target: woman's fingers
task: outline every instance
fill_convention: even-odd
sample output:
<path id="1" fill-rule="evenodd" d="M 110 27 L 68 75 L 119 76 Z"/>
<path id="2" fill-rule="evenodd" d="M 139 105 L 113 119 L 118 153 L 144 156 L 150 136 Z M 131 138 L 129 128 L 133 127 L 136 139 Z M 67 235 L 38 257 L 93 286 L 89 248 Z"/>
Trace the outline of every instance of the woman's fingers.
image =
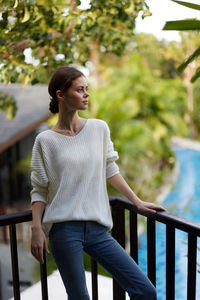
<path id="1" fill-rule="evenodd" d="M 36 259 L 42 264 L 44 263 L 43 253 L 44 249 L 48 254 L 49 252 L 47 241 L 44 233 L 43 230 L 35 228 L 35 230 L 33 227 L 32 233 L 31 250 L 31 252 Z"/>
<path id="2" fill-rule="evenodd" d="M 151 208 L 155 210 L 160 210 L 167 211 L 163 206 L 155 204 L 156 203 L 146 203 L 146 205 L 144 205 L 148 208 Z"/>
<path id="3" fill-rule="evenodd" d="M 46 252 L 49 253 L 51 252 L 49 251 L 46 239 L 44 242 L 44 247 L 42 246 L 35 246 L 31 247 L 31 252 L 34 257 L 42 264 L 44 263 L 43 252 L 44 248 Z"/>
<path id="4" fill-rule="evenodd" d="M 31 252 L 34 257 L 41 263 L 43 264 L 44 263 L 43 258 L 43 247 L 41 246 L 32 246 L 31 248 Z"/>
<path id="5" fill-rule="evenodd" d="M 155 205 L 154 208 L 155 209 L 159 211 L 161 210 L 162 211 L 167 211 L 167 209 L 160 205 Z"/>
<path id="6" fill-rule="evenodd" d="M 158 206 L 157 210 L 166 211 L 167 211 L 167 209 L 161 206 Z"/>
<path id="7" fill-rule="evenodd" d="M 143 202 L 142 206 L 138 207 L 140 209 L 147 212 L 156 213 L 158 211 L 168 211 L 165 208 L 160 205 L 154 204 L 156 203 Z"/>
<path id="8" fill-rule="evenodd" d="M 156 210 L 154 209 L 149 208 L 145 207 L 144 211 L 152 213 L 156 213 Z"/>

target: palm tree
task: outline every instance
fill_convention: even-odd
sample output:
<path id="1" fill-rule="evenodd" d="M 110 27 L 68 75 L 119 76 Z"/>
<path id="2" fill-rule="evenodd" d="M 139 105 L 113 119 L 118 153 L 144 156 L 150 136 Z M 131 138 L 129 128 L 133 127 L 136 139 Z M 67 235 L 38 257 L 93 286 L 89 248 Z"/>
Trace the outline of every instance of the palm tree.
<path id="1" fill-rule="evenodd" d="M 200 76 L 200 70 L 198 58 L 200 54 L 200 47 L 196 46 L 198 45 L 197 39 L 194 39 L 199 35 L 200 25 L 200 20 L 194 19 L 187 19 L 183 20 L 171 21 L 166 22 L 165 26 L 164 26 L 163 30 L 172 30 L 187 31 L 187 34 L 181 34 L 182 42 L 179 50 L 180 58 L 182 58 L 181 53 L 185 53 L 187 57 L 178 67 L 177 70 L 178 72 L 182 73 L 182 77 L 187 88 L 188 100 L 188 114 L 185 115 L 185 121 L 189 124 L 191 133 L 194 138 L 195 130 L 193 122 L 194 103 L 193 94 L 193 85 L 192 83 L 196 81 Z M 200 10 L 200 5 L 195 4 L 176 0 L 171 0 L 174 2 L 192 9 Z"/>

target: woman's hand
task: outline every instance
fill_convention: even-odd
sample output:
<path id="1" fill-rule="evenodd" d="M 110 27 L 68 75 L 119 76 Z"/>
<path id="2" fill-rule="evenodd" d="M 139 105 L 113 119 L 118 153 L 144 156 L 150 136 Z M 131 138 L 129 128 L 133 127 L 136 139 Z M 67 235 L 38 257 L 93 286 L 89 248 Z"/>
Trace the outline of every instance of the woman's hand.
<path id="1" fill-rule="evenodd" d="M 44 263 L 43 252 L 44 248 L 46 252 L 49 253 L 49 251 L 46 238 L 44 233 L 42 229 L 43 228 L 37 228 L 33 227 L 32 230 L 31 248 L 31 252 L 34 257 L 42 264 Z"/>
<path id="2" fill-rule="evenodd" d="M 138 201 L 137 202 L 136 207 L 140 210 L 146 212 L 156 213 L 156 211 L 168 211 L 165 208 L 160 205 L 158 205 L 154 203 L 147 202 L 140 200 Z"/>

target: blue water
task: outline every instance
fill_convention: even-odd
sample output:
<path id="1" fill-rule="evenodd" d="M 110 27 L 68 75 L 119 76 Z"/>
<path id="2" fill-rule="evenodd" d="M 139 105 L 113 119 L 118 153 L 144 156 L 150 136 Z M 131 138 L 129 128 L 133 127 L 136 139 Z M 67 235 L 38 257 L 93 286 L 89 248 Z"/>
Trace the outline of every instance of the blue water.
<path id="1" fill-rule="evenodd" d="M 198 222 L 200 221 L 200 151 L 185 149 L 177 149 L 175 152 L 176 159 L 179 165 L 179 174 L 175 183 L 171 191 L 162 204 L 167 208 L 170 213 Z M 188 234 L 176 229 L 175 269 L 175 300 L 187 300 L 187 235 Z M 165 270 L 166 257 L 165 246 L 166 241 L 165 238 L 165 225 L 157 222 L 156 229 L 156 260 L 157 264 L 156 275 L 156 284 L 158 296 L 158 300 L 165 300 L 166 287 L 165 278 L 166 273 Z M 139 249 L 139 264 L 145 273 L 147 274 L 147 263 L 146 240 L 146 235 L 144 234 L 140 236 L 140 242 L 141 246 Z M 196 299 L 200 299 L 200 285 L 197 284 Z M 197 283 L 200 282 L 200 267 L 198 264 L 197 269 Z M 200 263 L 200 251 L 197 251 L 197 262 Z M 198 247 L 200 247 L 200 238 L 198 238 Z"/>

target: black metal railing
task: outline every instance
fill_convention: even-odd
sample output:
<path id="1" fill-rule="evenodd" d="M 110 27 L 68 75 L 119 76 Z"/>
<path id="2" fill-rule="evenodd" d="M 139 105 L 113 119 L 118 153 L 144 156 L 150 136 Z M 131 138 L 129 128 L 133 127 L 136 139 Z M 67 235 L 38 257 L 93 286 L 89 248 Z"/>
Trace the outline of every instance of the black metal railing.
<path id="1" fill-rule="evenodd" d="M 125 210 L 129 210 L 130 244 L 130 254 L 137 263 L 138 261 L 138 246 L 137 217 L 139 213 L 147 218 L 147 264 L 148 276 L 152 283 L 156 286 L 156 221 L 166 225 L 166 300 L 175 300 L 175 229 L 178 229 L 187 233 L 188 233 L 188 244 L 187 267 L 187 300 L 196 300 L 196 285 L 197 251 L 197 239 L 200 235 L 200 224 L 180 217 L 175 216 L 167 212 L 158 212 L 154 214 L 137 211 L 133 204 L 127 199 L 123 197 L 115 196 L 110 198 L 110 203 L 112 208 L 113 222 L 114 226 L 113 227 L 112 234 L 124 248 L 125 244 Z M 125 293 L 114 281 L 114 300 L 125 300 Z"/>
<path id="2" fill-rule="evenodd" d="M 11 260 L 12 267 L 13 285 L 13 289 L 14 299 L 16 300 L 20 300 L 20 281 L 19 277 L 18 256 L 17 245 L 16 228 L 16 224 L 32 221 L 32 212 L 30 211 L 23 211 L 25 212 L 20 212 L 11 214 L 1 215 L 0 218 L 0 226 L 9 226 L 10 238 Z M 40 265 L 41 286 L 42 298 L 44 300 L 48 300 L 47 276 L 46 267 L 46 262 L 45 251 L 44 254 L 44 264 Z"/>
<path id="3" fill-rule="evenodd" d="M 126 233 L 125 218 L 125 211 L 129 210 L 129 223 L 130 245 L 130 254 L 138 264 L 138 214 L 145 216 L 147 219 L 147 263 L 148 277 L 156 287 L 156 221 L 166 224 L 166 300 L 175 300 L 175 228 L 188 233 L 188 254 L 187 258 L 188 262 L 187 283 L 187 300 L 195 300 L 196 290 L 196 276 L 197 254 L 197 239 L 200 235 L 200 224 L 186 219 L 175 216 L 167 212 L 158 212 L 155 214 L 140 212 L 134 206 L 128 199 L 120 196 L 111 196 L 110 199 L 110 204 L 112 209 L 113 223 L 112 236 L 125 248 Z M 26 211 L 13 214 L 5 215 L 0 216 L 0 226 L 10 225 L 10 239 L 12 264 L 14 299 L 16 300 L 20 300 L 20 290 L 16 233 L 16 224 L 31 221 L 32 216 L 30 211 Z M 98 300 L 98 273 L 97 264 L 93 259 L 91 263 L 92 277 L 92 300 Z M 41 276 L 42 300 L 48 300 L 47 276 L 46 269 L 46 258 L 44 257 L 45 262 L 41 267 Z M 113 279 L 113 300 L 125 300 L 125 293 L 117 283 Z"/>

